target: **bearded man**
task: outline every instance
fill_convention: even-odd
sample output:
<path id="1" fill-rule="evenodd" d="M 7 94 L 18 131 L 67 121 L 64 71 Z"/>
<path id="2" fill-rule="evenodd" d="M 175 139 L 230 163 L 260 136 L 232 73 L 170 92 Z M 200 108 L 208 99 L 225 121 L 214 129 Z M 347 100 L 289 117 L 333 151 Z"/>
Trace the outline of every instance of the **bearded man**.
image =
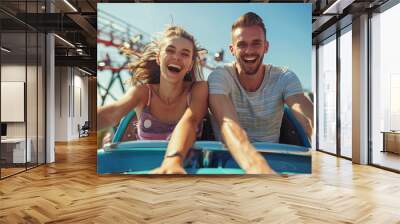
<path id="1" fill-rule="evenodd" d="M 268 64 L 263 64 L 264 55 L 268 52 L 269 44 L 266 37 L 266 29 L 262 19 L 256 13 L 248 12 L 238 18 L 232 26 L 230 51 L 236 60 L 213 71 L 208 78 L 209 88 L 209 102 L 212 115 L 214 133 L 219 140 L 223 140 L 240 167 L 248 173 L 274 173 L 265 160 L 255 149 L 251 142 L 264 141 L 278 143 L 284 108 L 284 104 L 288 105 L 310 139 L 313 127 L 313 106 L 310 100 L 305 96 L 300 82 L 296 74 L 285 68 L 278 67 Z"/>

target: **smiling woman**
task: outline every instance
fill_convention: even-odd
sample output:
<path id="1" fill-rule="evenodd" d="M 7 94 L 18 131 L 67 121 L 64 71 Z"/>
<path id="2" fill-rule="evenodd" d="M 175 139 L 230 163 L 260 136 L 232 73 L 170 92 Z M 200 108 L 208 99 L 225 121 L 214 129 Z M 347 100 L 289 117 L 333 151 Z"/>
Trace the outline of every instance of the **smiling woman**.
<path id="1" fill-rule="evenodd" d="M 159 55 L 156 59 L 158 65 L 159 63 L 161 70 L 161 78 L 169 79 L 170 77 L 171 81 L 181 79 L 181 76 L 187 75 L 183 71 L 192 69 L 193 65 L 192 59 L 194 54 L 194 50 L 192 42 L 187 39 L 180 37 L 174 37 L 172 38 L 166 38 L 161 45 L 161 50 Z M 190 77 L 191 80 L 194 77 Z"/>
<path id="2" fill-rule="evenodd" d="M 180 27 L 176 26 L 169 26 L 160 37 L 149 44 L 145 47 L 144 52 L 141 57 L 130 65 L 131 70 L 135 75 L 132 79 L 132 84 L 134 85 L 146 83 L 151 84 L 160 83 L 160 77 L 169 73 L 169 70 L 171 70 L 184 75 L 184 81 L 199 81 L 203 79 L 198 62 L 198 49 L 193 36 Z"/>
<path id="3" fill-rule="evenodd" d="M 184 173 L 183 162 L 190 147 L 196 139 L 201 134 L 199 126 L 207 110 L 208 89 L 206 82 L 202 81 L 202 77 L 198 64 L 198 57 L 196 44 L 193 36 L 180 27 L 176 26 L 170 26 L 165 30 L 160 38 L 147 45 L 137 61 L 133 62 L 130 66 L 131 71 L 134 75 L 131 82 L 133 87 L 118 101 L 98 109 L 99 128 L 103 128 L 116 125 L 120 119 L 132 110 L 136 111 L 138 119 L 136 126 L 137 130 L 136 138 L 142 140 L 170 140 L 163 163 L 160 168 L 153 172 L 158 173 Z"/>

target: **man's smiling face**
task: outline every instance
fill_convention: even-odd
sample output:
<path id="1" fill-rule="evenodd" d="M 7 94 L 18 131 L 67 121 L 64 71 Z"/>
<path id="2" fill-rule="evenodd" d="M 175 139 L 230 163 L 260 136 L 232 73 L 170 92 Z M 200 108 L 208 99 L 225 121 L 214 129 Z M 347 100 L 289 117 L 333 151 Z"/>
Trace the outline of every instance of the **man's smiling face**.
<path id="1" fill-rule="evenodd" d="M 238 65 L 241 71 L 242 72 L 247 75 L 252 75 L 256 74 L 260 67 L 263 61 L 264 54 L 268 51 L 269 44 L 266 40 L 264 32 L 261 27 L 257 26 L 251 26 L 247 27 L 239 27 L 235 29 L 232 33 L 232 44 L 230 45 L 230 49 L 232 53 L 235 57 Z"/>

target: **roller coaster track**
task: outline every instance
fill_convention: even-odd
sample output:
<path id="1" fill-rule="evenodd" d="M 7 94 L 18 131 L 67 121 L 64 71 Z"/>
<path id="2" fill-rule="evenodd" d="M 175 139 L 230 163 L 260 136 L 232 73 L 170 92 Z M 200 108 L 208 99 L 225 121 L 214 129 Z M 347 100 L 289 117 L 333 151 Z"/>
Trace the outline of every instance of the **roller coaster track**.
<path id="1" fill-rule="evenodd" d="M 114 101 L 120 98 L 113 93 L 112 89 L 119 88 L 122 90 L 122 94 L 126 92 L 122 75 L 123 72 L 127 73 L 131 77 L 134 75 L 129 70 L 128 64 L 134 61 L 137 56 L 140 56 L 145 45 L 149 43 L 152 39 L 151 35 L 147 33 L 139 28 L 134 26 L 115 16 L 101 10 L 98 10 L 98 23 L 97 40 L 98 46 L 101 46 L 101 51 L 99 51 L 100 59 L 98 56 L 97 66 L 98 82 L 97 82 L 99 102 L 101 106 L 105 104 L 108 99 Z M 223 51 L 221 51 L 214 53 L 207 52 L 201 55 L 201 66 L 212 71 L 216 65 L 209 65 L 208 62 L 213 61 L 217 63 L 223 62 Z M 112 75 L 108 78 L 109 71 Z M 205 60 L 208 58 L 212 58 L 212 60 Z M 117 51 L 119 55 L 115 53 Z"/>
<path id="2" fill-rule="evenodd" d="M 103 11 L 99 10 L 98 13 L 98 22 L 97 43 L 103 47 L 104 51 L 100 53 L 105 53 L 98 61 L 97 65 L 98 75 L 98 79 L 105 79 L 104 72 L 111 72 L 111 75 L 106 82 L 97 82 L 98 92 L 98 96 L 100 99 L 100 105 L 104 105 L 108 96 L 114 101 L 119 98 L 113 94 L 111 90 L 114 85 L 118 86 L 124 94 L 126 91 L 121 73 L 126 70 L 131 77 L 134 75 L 128 71 L 128 64 L 132 61 L 132 56 L 124 54 L 123 48 L 128 49 L 134 55 L 140 55 L 145 44 L 150 41 L 150 35 L 138 28 L 114 16 Z M 119 52 L 121 56 L 117 58 L 113 57 L 111 52 L 115 52 L 115 48 Z"/>

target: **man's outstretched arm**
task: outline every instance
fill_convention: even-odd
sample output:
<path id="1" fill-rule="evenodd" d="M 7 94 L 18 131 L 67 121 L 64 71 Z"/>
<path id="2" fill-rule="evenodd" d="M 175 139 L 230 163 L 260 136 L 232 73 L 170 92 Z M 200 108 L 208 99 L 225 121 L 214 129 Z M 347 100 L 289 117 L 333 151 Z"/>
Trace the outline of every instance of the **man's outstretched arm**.
<path id="1" fill-rule="evenodd" d="M 288 97 L 285 101 L 286 104 L 290 107 L 294 114 L 296 118 L 300 123 L 304 129 L 310 140 L 313 132 L 313 105 L 311 101 L 302 93 L 299 94 L 296 94 Z"/>
<path id="2" fill-rule="evenodd" d="M 260 174 L 267 174 L 274 173 L 265 160 L 256 150 L 250 142 L 244 129 L 239 124 L 236 111 L 230 99 L 225 94 L 210 94 L 209 98 L 210 108 L 220 128 L 222 137 L 230 152 L 241 168 L 247 172 L 245 173 Z"/>

